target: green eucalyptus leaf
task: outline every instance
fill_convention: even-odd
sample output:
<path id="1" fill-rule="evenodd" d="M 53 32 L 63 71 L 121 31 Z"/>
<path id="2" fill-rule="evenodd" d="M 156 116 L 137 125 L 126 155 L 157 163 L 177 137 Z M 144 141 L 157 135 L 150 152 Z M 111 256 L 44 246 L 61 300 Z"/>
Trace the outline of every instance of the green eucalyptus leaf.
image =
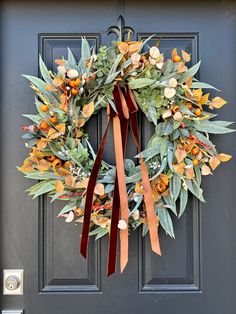
<path id="1" fill-rule="evenodd" d="M 46 91 L 47 82 L 46 84 L 44 81 L 37 77 L 26 75 L 21 75 L 24 77 L 29 80 L 32 84 L 38 88 L 40 92 L 44 95 L 45 98 L 47 98 L 48 102 L 52 103 L 57 106 L 59 107 L 60 105 L 59 101 L 57 99 L 53 94 L 53 92 Z"/>
<path id="2" fill-rule="evenodd" d="M 26 192 L 29 192 L 29 195 L 33 195 L 35 193 L 42 187 L 49 182 L 50 184 L 51 180 L 47 180 L 46 182 L 43 181 L 39 182 L 36 184 L 27 189 Z"/>
<path id="3" fill-rule="evenodd" d="M 165 135 L 167 136 L 171 134 L 173 131 L 173 124 L 169 122 L 163 122 L 158 124 L 155 130 L 157 135 L 161 137 Z"/>
<path id="4" fill-rule="evenodd" d="M 63 200 L 65 199 L 60 199 L 60 196 L 64 194 L 64 192 L 60 193 L 56 193 L 51 197 L 51 195 L 49 195 L 51 198 L 50 204 L 51 203 L 52 203 L 56 200 Z"/>
<path id="5" fill-rule="evenodd" d="M 187 204 L 188 198 L 188 191 L 187 191 L 183 188 L 181 188 L 180 195 L 180 202 L 179 211 L 178 218 L 180 218 L 184 212 Z"/>
<path id="6" fill-rule="evenodd" d="M 116 107 L 116 106 L 113 100 L 107 97 L 106 98 L 114 111 L 117 113 L 118 113 Z"/>
<path id="7" fill-rule="evenodd" d="M 161 159 L 163 159 L 165 155 L 166 156 L 167 155 L 168 145 L 169 141 L 167 137 L 163 137 L 162 139 L 161 137 L 160 148 L 160 155 Z"/>
<path id="8" fill-rule="evenodd" d="M 96 236 L 95 240 L 97 240 L 102 237 L 108 233 L 108 229 L 106 228 L 101 228 L 104 229 L 100 231 Z"/>
<path id="9" fill-rule="evenodd" d="M 160 223 L 163 229 L 165 230 L 166 234 L 170 235 L 173 238 L 175 238 L 173 226 L 172 220 L 167 208 L 162 207 L 158 207 L 157 209 L 159 218 L 160 219 Z"/>
<path id="10" fill-rule="evenodd" d="M 142 235 L 144 238 L 149 231 L 148 224 L 146 223 L 147 224 L 143 224 L 142 227 Z"/>
<path id="11" fill-rule="evenodd" d="M 34 195 L 33 198 L 34 199 L 39 196 L 43 194 L 47 193 L 55 189 L 54 183 L 53 185 L 50 180 L 50 183 L 49 181 L 45 182 L 47 181 L 41 181 L 45 184 L 43 184 L 35 191 L 34 189 L 33 193 L 30 188 L 29 190 L 31 193 L 28 194 L 32 195 L 32 194 Z"/>
<path id="12" fill-rule="evenodd" d="M 27 140 L 26 147 L 28 148 L 32 148 L 34 145 L 35 147 L 35 145 L 38 140 L 38 138 L 34 138 L 32 139 L 28 141 Z"/>
<path id="13" fill-rule="evenodd" d="M 220 90 L 209 84 L 201 82 L 193 82 L 191 86 L 191 88 L 196 89 L 200 89 L 198 88 L 202 89 L 206 89 L 204 88 L 209 89 L 213 89 L 219 91 L 220 91 Z"/>
<path id="14" fill-rule="evenodd" d="M 129 159 L 125 159 L 124 164 L 125 168 L 125 172 L 126 171 L 130 174 L 134 171 L 135 167 L 135 164 L 133 160 Z"/>
<path id="15" fill-rule="evenodd" d="M 143 200 L 143 195 L 138 195 L 136 196 L 137 200 L 135 200 L 136 203 L 134 207 L 130 213 L 130 216 L 134 211 L 135 213 L 136 208 L 137 210 L 141 204 Z"/>
<path id="16" fill-rule="evenodd" d="M 199 131 L 209 133 L 218 134 L 222 134 L 234 132 L 235 130 L 230 129 L 226 127 L 224 127 L 216 123 L 208 121 L 200 121 L 196 120 L 193 125 L 196 130 Z"/>
<path id="17" fill-rule="evenodd" d="M 200 167 L 198 166 L 197 168 L 195 165 L 194 169 L 196 177 L 196 181 L 197 185 L 199 185 L 200 187 L 202 178 Z"/>
<path id="18" fill-rule="evenodd" d="M 58 217 L 69 212 L 76 206 L 77 202 L 78 201 L 73 201 L 75 202 L 71 202 L 66 205 L 65 206 L 60 212 L 59 211 Z"/>
<path id="19" fill-rule="evenodd" d="M 160 80 L 160 82 L 166 81 L 174 77 L 175 78 L 177 79 L 179 75 L 177 72 L 172 72 L 174 73 L 170 73 L 166 75 L 161 76 L 159 80 Z"/>
<path id="20" fill-rule="evenodd" d="M 38 115 L 28 114 L 23 114 L 22 116 L 27 118 L 34 122 L 34 123 L 39 124 L 40 120 L 41 122 L 42 117 Z"/>
<path id="21" fill-rule="evenodd" d="M 30 140 L 36 137 L 37 138 L 35 134 L 34 133 L 26 132 L 28 133 L 25 133 L 20 137 L 25 140 Z"/>
<path id="22" fill-rule="evenodd" d="M 128 67 L 128 66 L 132 64 L 132 61 L 130 57 L 129 59 L 124 62 L 121 64 L 121 68 L 124 69 Z"/>
<path id="23" fill-rule="evenodd" d="M 47 84 L 52 84 L 52 79 L 46 66 L 43 60 L 42 59 L 41 55 L 39 55 L 39 64 L 40 72 L 44 80 Z"/>
<path id="24" fill-rule="evenodd" d="M 228 121 L 217 120 L 212 122 L 214 123 L 214 124 L 219 126 L 226 127 L 227 127 L 235 123 L 236 122 Z"/>
<path id="25" fill-rule="evenodd" d="M 31 179 L 40 180 L 44 180 L 53 179 L 58 180 L 64 178 L 61 176 L 57 176 L 53 173 L 55 172 L 42 172 L 44 173 L 37 171 L 34 172 L 26 173 L 25 177 Z"/>
<path id="26" fill-rule="evenodd" d="M 175 129 L 171 135 L 171 140 L 174 141 L 180 137 L 180 132 L 177 128 L 176 131 Z"/>
<path id="27" fill-rule="evenodd" d="M 135 79 L 128 82 L 130 83 L 128 83 L 130 88 L 133 89 L 137 89 L 145 87 L 151 85 L 155 83 L 155 80 L 147 78 L 137 78 L 139 79 Z"/>
<path id="28" fill-rule="evenodd" d="M 215 146 L 206 136 L 201 133 L 197 131 L 195 131 L 193 132 L 196 137 L 202 142 L 204 143 L 210 147 L 211 147 L 213 153 L 217 154 L 217 150 L 216 152 Z"/>
<path id="29" fill-rule="evenodd" d="M 177 199 L 179 195 L 181 188 L 181 179 L 179 175 L 174 173 L 174 174 L 170 181 L 170 192 L 174 202 L 176 202 Z"/>
<path id="30" fill-rule="evenodd" d="M 142 177 L 141 174 L 141 172 L 138 172 L 128 177 L 126 177 L 126 182 L 127 184 L 135 182 L 140 181 Z"/>
<path id="31" fill-rule="evenodd" d="M 163 135 L 167 136 L 171 134 L 173 131 L 173 124 L 169 122 L 164 122 L 163 125 Z"/>
<path id="32" fill-rule="evenodd" d="M 190 134 L 188 129 L 186 128 L 180 128 L 179 130 L 180 136 L 184 137 L 188 137 Z"/>
<path id="33" fill-rule="evenodd" d="M 109 84 L 113 82 L 116 77 L 117 77 L 120 72 L 120 71 L 121 70 L 117 71 L 111 74 L 109 74 L 104 84 Z"/>
<path id="34" fill-rule="evenodd" d="M 114 189 L 114 185 L 112 184 L 107 184 L 105 187 L 105 193 L 111 193 Z"/>
<path id="35" fill-rule="evenodd" d="M 167 157 L 168 165 L 171 170 L 173 169 L 173 165 L 172 167 L 173 161 L 173 153 L 174 155 L 173 150 L 174 149 L 168 148 Z"/>
<path id="36" fill-rule="evenodd" d="M 37 97 L 35 97 L 34 101 L 35 99 L 35 104 L 38 112 L 41 117 L 45 117 L 46 115 L 40 108 L 40 107 L 43 103 L 39 101 Z"/>
<path id="37" fill-rule="evenodd" d="M 109 73 L 108 77 L 109 76 L 116 72 L 116 70 L 119 64 L 123 57 L 123 54 L 118 54 L 115 61 L 114 62 L 109 72 Z M 120 72 L 119 70 L 118 73 Z"/>
<path id="38" fill-rule="evenodd" d="M 172 60 L 169 59 L 165 61 L 163 65 L 162 70 L 163 74 L 166 75 L 170 74 L 172 72 L 174 65 Z"/>
<path id="39" fill-rule="evenodd" d="M 189 116 L 194 116 L 194 113 L 187 108 L 187 107 L 182 104 L 179 104 L 180 109 L 181 113 L 191 115 Z"/>
<path id="40" fill-rule="evenodd" d="M 90 48 L 90 46 L 86 38 L 82 38 L 81 51 L 81 57 L 83 60 L 87 60 L 90 59 L 91 55 Z"/>
<path id="41" fill-rule="evenodd" d="M 90 50 L 90 46 L 86 38 L 82 38 L 81 49 L 81 58 L 78 65 L 79 65 L 79 66 L 83 72 L 86 72 L 87 68 L 86 67 L 86 61 L 90 59 L 91 55 Z"/>
<path id="42" fill-rule="evenodd" d="M 69 67 L 75 69 L 77 69 L 77 62 L 70 48 L 69 47 L 67 48 L 68 52 L 68 61 L 67 59 L 68 65 Z"/>
<path id="43" fill-rule="evenodd" d="M 205 201 L 203 197 L 203 192 L 199 185 L 197 184 L 195 180 L 185 179 L 186 184 L 191 193 L 198 198 L 201 202 L 205 202 Z"/>
<path id="44" fill-rule="evenodd" d="M 172 198 L 171 195 L 167 195 L 169 196 L 164 196 L 163 198 L 166 204 L 177 217 L 177 215 L 176 204 Z"/>
<path id="45" fill-rule="evenodd" d="M 49 142 L 48 145 L 51 150 L 53 153 L 54 154 L 59 158 L 65 161 L 69 159 L 61 152 L 60 148 L 57 147 L 56 143 Z"/>
<path id="46" fill-rule="evenodd" d="M 160 150 L 159 146 L 152 146 L 148 148 L 147 148 L 141 152 L 142 157 L 147 161 L 149 160 L 158 154 L 159 154 Z M 140 154 L 139 154 L 134 157 L 139 158 L 140 158 Z"/>
<path id="47" fill-rule="evenodd" d="M 201 61 L 198 62 L 198 63 L 193 66 L 185 72 L 184 72 L 179 80 L 179 83 L 183 83 L 187 81 L 186 80 L 190 77 L 193 77 L 198 71 L 200 67 L 201 63 Z"/>
<path id="48" fill-rule="evenodd" d="M 104 228 L 100 227 L 95 228 L 94 230 L 90 231 L 89 235 L 91 236 L 99 234 L 100 232 L 104 230 Z"/>
<path id="49" fill-rule="evenodd" d="M 94 161 L 96 159 L 96 155 L 90 143 L 87 139 L 85 139 L 88 147 L 92 156 L 92 157 Z"/>
<path id="50" fill-rule="evenodd" d="M 40 89 L 38 90 L 44 91 L 47 85 L 47 83 L 41 79 L 37 77 L 28 75 L 21 75 L 27 79 L 32 83 L 38 88 Z"/>
<path id="51" fill-rule="evenodd" d="M 114 181 L 114 177 L 108 174 L 106 175 L 100 180 L 98 181 L 102 183 L 113 184 L 115 180 Z"/>
<path id="52" fill-rule="evenodd" d="M 146 115 L 149 121 L 153 122 L 156 127 L 157 124 L 157 119 L 156 108 L 152 106 L 149 105 L 147 111 Z"/>

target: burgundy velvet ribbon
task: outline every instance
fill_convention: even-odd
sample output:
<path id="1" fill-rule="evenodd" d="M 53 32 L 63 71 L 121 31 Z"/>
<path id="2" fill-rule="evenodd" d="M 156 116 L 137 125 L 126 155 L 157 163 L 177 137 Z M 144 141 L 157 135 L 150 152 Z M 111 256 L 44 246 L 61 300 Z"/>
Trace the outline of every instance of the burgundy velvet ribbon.
<path id="1" fill-rule="evenodd" d="M 82 233 L 80 248 L 80 252 L 86 259 L 87 255 L 87 251 L 89 239 L 89 235 L 90 223 L 91 213 L 93 198 L 94 191 L 96 183 L 99 170 L 101 165 L 104 148 L 110 124 L 110 116 L 108 115 L 107 121 L 107 125 L 105 131 L 98 149 L 96 158 L 90 176 L 87 188 L 85 207 L 84 214 L 84 219 Z"/>

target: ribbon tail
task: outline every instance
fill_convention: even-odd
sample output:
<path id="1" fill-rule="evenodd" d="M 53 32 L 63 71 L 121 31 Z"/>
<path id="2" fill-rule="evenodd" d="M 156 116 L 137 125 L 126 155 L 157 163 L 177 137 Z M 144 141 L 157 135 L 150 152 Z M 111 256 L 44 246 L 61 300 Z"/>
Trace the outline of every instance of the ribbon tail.
<path id="1" fill-rule="evenodd" d="M 152 251 L 153 251 L 158 254 L 161 255 L 161 251 L 160 246 L 158 232 L 158 225 L 157 218 L 155 214 L 155 210 L 153 201 L 152 196 L 152 191 L 150 185 L 148 173 L 146 166 L 141 156 L 142 181 L 142 183 L 144 191 L 144 200 L 146 211 L 148 224 L 150 240 L 151 244 Z"/>
<path id="2" fill-rule="evenodd" d="M 128 262 L 128 205 L 128 197 L 126 188 L 126 184 L 124 168 L 124 159 L 121 130 L 120 118 L 116 115 L 113 119 L 113 128 L 114 142 L 115 152 L 116 164 L 118 184 L 120 201 L 120 216 L 121 220 L 124 220 L 127 225 L 125 229 L 120 229 L 120 268 L 122 273 Z"/>
<path id="3" fill-rule="evenodd" d="M 109 127 L 110 123 L 110 116 L 108 116 L 107 125 L 100 144 L 98 150 L 96 158 L 94 162 L 93 169 L 92 169 L 87 188 L 86 197 L 84 216 L 84 220 L 81 239 L 80 250 L 81 253 L 86 259 L 87 255 L 87 251 L 89 239 L 90 222 L 91 216 L 91 211 L 93 199 L 94 189 L 96 184 L 97 178 L 102 160 L 102 157 Z"/>
<path id="4" fill-rule="evenodd" d="M 120 213 L 120 200 L 118 182 L 117 172 L 116 174 L 115 183 L 114 187 L 113 198 L 112 217 L 111 222 L 111 228 L 109 240 L 109 245 L 108 264 L 108 268 L 107 275 L 109 276 L 116 271 L 116 258 L 117 254 L 118 232 L 118 225 Z M 122 144 L 123 150 L 123 159 L 124 157 L 126 148 L 128 129 L 128 122 L 129 121 L 125 120 L 121 122 L 121 124 Z"/>
<path id="5" fill-rule="evenodd" d="M 154 201 L 153 203 L 152 192 L 151 187 L 149 179 L 148 171 L 141 155 L 141 150 L 138 131 L 138 125 L 136 113 L 138 107 L 132 93 L 128 88 L 127 99 L 127 103 L 131 113 L 130 116 L 130 123 L 131 129 L 135 144 L 137 148 L 140 155 L 140 159 L 142 179 L 142 183 L 144 191 L 144 200 L 147 216 L 147 217 L 151 247 L 154 252 L 161 255 L 161 251 L 160 246 L 158 232 L 158 225 L 157 218 L 155 214 Z"/>
<path id="6" fill-rule="evenodd" d="M 113 197 L 112 214 L 111 225 L 109 241 L 108 265 L 107 270 L 107 276 L 109 276 L 116 271 L 116 267 L 117 245 L 118 241 L 118 225 L 120 213 L 120 200 L 118 184 L 117 175 L 116 175 L 114 188 Z"/>

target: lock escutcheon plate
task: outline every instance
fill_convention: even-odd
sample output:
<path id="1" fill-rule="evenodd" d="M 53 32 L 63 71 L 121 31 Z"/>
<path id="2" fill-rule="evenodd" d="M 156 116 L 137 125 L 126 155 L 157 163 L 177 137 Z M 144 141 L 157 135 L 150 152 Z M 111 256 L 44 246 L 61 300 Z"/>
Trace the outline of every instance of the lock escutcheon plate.
<path id="1" fill-rule="evenodd" d="M 3 294 L 6 295 L 22 295 L 23 293 L 23 270 L 21 269 L 7 269 L 3 270 Z"/>

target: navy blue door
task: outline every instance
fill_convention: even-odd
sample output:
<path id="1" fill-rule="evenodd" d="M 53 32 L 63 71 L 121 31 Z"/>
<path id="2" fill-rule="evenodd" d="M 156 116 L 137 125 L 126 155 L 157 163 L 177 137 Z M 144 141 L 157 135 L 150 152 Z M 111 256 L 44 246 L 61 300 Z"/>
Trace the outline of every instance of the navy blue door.
<path id="1" fill-rule="evenodd" d="M 230 103 L 221 110 L 222 120 L 236 120 L 236 88 L 236 4 L 232 1 L 213 1 L 208 3 L 199 1 L 117 1 L 113 0 L 89 1 L 34 1 L 6 1 L 2 4 L 1 17 L 1 82 L 0 104 L 1 150 L 0 158 L 1 176 L 1 196 L 0 223 L 1 269 L 12 268 L 25 270 L 24 296 L 1 296 L 2 310 L 23 308 L 26 314 L 100 314 L 105 313 L 122 314 L 173 314 L 236 314 L 236 260 L 235 195 L 236 177 L 233 162 L 226 164 L 214 173 L 214 177 L 207 177 L 204 182 L 206 204 L 200 206 L 194 198 L 190 200 L 186 213 L 179 221 L 174 219 L 176 234 L 176 240 L 168 238 L 162 230 L 160 234 L 163 256 L 159 257 L 150 252 L 148 237 L 143 239 L 139 233 L 132 234 L 131 238 L 129 263 L 123 275 L 117 273 L 110 277 L 106 278 L 106 262 L 107 240 L 91 242 L 89 259 L 86 263 L 79 253 L 80 228 L 56 219 L 57 208 L 52 206 L 46 198 L 32 201 L 23 191 L 30 185 L 16 170 L 15 166 L 21 162 L 26 154 L 20 136 L 20 126 L 26 122 L 20 114 L 34 112 L 32 93 L 28 87 L 28 83 L 19 75 L 24 74 L 38 75 L 38 53 L 41 53 L 48 67 L 53 67 L 53 60 L 66 54 L 67 46 L 79 57 L 82 36 L 86 36 L 90 43 L 96 46 L 109 44 L 113 37 L 106 34 L 107 27 L 115 24 L 119 15 L 123 14 L 128 25 L 134 28 L 136 38 L 145 38 L 154 33 L 162 38 L 160 49 L 168 54 L 175 47 L 185 50 L 192 54 L 193 62 L 202 59 L 200 79 L 223 89 L 222 97 L 227 98 Z M 214 140 L 222 150 L 236 156 L 235 135 L 231 134 Z M 101 114 L 89 125 L 95 148 L 99 141 L 103 129 L 105 116 Z M 145 145 L 152 131 L 148 122 L 142 117 L 142 144 Z M 111 159 L 108 147 L 104 156 L 107 160 Z M 127 152 L 133 155 L 134 147 L 130 144 Z"/>

